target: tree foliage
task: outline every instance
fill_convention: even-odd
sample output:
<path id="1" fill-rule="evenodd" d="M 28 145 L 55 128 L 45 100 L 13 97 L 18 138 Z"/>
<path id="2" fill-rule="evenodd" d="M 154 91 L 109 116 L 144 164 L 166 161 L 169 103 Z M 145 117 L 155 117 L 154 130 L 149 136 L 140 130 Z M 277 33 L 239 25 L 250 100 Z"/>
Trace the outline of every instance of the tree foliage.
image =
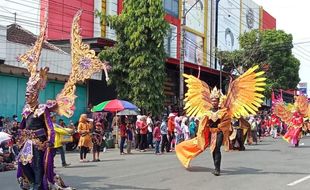
<path id="1" fill-rule="evenodd" d="M 101 16 L 116 32 L 117 38 L 117 42 L 114 47 L 108 48 L 104 50 L 100 53 L 100 58 L 109 61 L 112 67 L 110 74 L 111 81 L 116 87 L 117 92 L 120 99 L 126 99 L 134 102 L 139 107 L 157 114 L 162 112 L 164 100 L 165 60 L 166 56 L 164 46 L 164 38 L 169 26 L 164 17 L 165 14 L 162 0 L 125 0 L 123 4 L 123 10 L 122 14 L 115 16 Z"/>
<path id="2" fill-rule="evenodd" d="M 254 30 L 240 36 L 240 49 L 232 52 L 218 52 L 219 58 L 224 66 L 224 71 L 230 71 L 235 70 L 238 68 L 242 68 L 243 71 L 257 64 L 261 66 L 266 71 L 267 83 L 267 89 L 266 94 L 269 98 L 271 89 L 295 89 L 300 80 L 298 72 L 300 64 L 299 60 L 292 55 L 292 50 L 293 46 L 292 41 L 293 39 L 291 34 L 288 34 L 281 30 L 268 30 L 262 31 Z"/>

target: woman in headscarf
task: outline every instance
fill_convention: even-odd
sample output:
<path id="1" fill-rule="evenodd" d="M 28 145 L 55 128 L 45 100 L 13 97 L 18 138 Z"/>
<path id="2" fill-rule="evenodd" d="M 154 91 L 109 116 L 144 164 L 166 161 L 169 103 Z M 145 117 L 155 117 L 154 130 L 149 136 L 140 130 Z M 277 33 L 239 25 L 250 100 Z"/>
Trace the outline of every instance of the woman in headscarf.
<path id="1" fill-rule="evenodd" d="M 92 146 L 92 141 L 90 133 L 91 132 L 92 124 L 92 120 L 87 118 L 87 116 L 86 114 L 82 114 L 80 117 L 78 127 L 78 131 L 80 135 L 79 143 L 78 145 L 80 148 L 80 162 L 87 162 L 86 157 L 87 154 L 89 150 Z"/>

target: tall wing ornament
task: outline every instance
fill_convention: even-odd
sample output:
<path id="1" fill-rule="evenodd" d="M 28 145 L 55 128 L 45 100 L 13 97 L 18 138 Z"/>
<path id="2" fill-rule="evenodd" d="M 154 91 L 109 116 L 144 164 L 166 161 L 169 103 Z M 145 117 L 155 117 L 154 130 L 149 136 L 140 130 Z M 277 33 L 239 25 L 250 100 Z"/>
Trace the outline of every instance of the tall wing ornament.
<path id="1" fill-rule="evenodd" d="M 41 24 L 40 33 L 33 47 L 25 53 L 17 58 L 18 60 L 19 61 L 25 64 L 29 73 L 31 77 L 35 77 L 33 76 L 36 75 L 37 71 L 37 67 L 39 62 L 39 60 L 41 53 L 42 48 L 45 38 L 47 23 L 47 11 L 46 11 L 44 16 L 44 20 L 42 26 Z"/>
<path id="2" fill-rule="evenodd" d="M 210 89 L 208 85 L 206 83 L 191 75 L 183 74 L 183 75 L 186 79 L 185 78 L 186 85 L 188 88 L 187 94 L 186 92 L 184 101 L 186 102 L 184 109 L 186 110 L 188 116 L 192 116 L 199 117 L 203 115 L 212 107 L 210 99 Z"/>
<path id="3" fill-rule="evenodd" d="M 247 116 L 250 114 L 255 114 L 263 101 L 264 96 L 262 93 L 266 84 L 264 81 L 267 79 L 261 76 L 265 73 L 263 71 L 255 72 L 259 67 L 256 65 L 248 70 L 232 82 L 230 83 L 226 100 L 224 100 L 223 105 L 228 109 L 228 113 L 234 117 L 239 118 L 242 116 Z"/>
<path id="4" fill-rule="evenodd" d="M 89 45 L 83 43 L 82 38 L 80 34 L 80 29 L 79 22 L 82 11 L 83 10 L 79 10 L 74 17 L 71 30 L 71 62 L 72 66 L 71 73 L 68 80 L 65 85 L 62 91 L 57 95 L 56 100 L 58 106 L 57 111 L 58 115 L 63 115 L 67 117 L 71 117 L 74 112 L 74 103 L 77 96 L 75 95 L 76 87 L 76 82 L 82 82 L 91 77 L 95 73 L 104 70 L 107 81 L 108 79 L 108 72 L 109 66 L 107 61 L 101 62 L 99 58 L 95 55 L 95 51 L 90 49 Z"/>

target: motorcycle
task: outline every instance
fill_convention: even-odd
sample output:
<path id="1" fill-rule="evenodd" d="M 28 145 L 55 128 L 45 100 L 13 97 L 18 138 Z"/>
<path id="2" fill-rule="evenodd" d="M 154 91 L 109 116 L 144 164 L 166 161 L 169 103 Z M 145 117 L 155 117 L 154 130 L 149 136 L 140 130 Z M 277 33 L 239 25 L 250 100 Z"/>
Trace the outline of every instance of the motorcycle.
<path id="1" fill-rule="evenodd" d="M 67 143 L 66 146 L 66 151 L 71 151 L 75 150 L 78 146 L 79 141 L 80 137 L 80 134 L 76 131 L 74 131 L 73 135 L 72 133 L 72 138 L 73 138 L 72 142 Z"/>

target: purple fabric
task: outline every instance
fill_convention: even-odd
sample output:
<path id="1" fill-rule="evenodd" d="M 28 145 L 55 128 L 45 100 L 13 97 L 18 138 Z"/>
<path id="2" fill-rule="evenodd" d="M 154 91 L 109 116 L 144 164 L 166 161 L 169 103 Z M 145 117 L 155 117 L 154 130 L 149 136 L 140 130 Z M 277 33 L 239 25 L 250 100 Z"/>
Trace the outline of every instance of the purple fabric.
<path id="1" fill-rule="evenodd" d="M 55 132 L 52 121 L 50 115 L 50 111 L 49 113 L 48 109 L 45 109 L 45 119 L 47 130 L 49 130 L 49 135 L 48 133 L 49 137 L 48 138 L 50 143 L 53 144 L 54 144 L 55 138 Z"/>
<path id="2" fill-rule="evenodd" d="M 48 182 L 54 184 L 54 175 L 55 177 L 54 168 L 54 162 L 53 153 L 54 149 L 52 147 L 48 147 L 44 152 L 44 156 L 43 163 L 42 163 L 44 168 L 43 185 L 43 190 L 48 190 Z M 45 123 L 48 131 L 49 131 L 48 135 L 49 143 L 53 145 L 54 143 L 55 137 L 55 133 L 52 121 L 51 122 L 50 114 L 47 108 L 44 112 L 45 114 Z M 22 171 L 21 164 L 19 161 L 18 165 L 17 174 L 17 178 L 22 177 L 23 172 Z M 22 129 L 26 128 L 25 127 L 25 119 L 23 119 L 21 124 L 20 127 Z"/>
<path id="3" fill-rule="evenodd" d="M 47 179 L 47 181 L 53 184 L 54 184 L 54 175 L 55 177 L 54 168 L 54 160 L 53 153 L 54 149 L 51 147 L 50 147 L 45 151 L 44 160 L 44 167 L 45 175 L 44 175 Z M 52 121 L 50 115 L 50 113 L 47 108 L 45 111 L 45 117 L 46 127 L 48 128 L 49 132 L 49 144 L 50 142 L 53 146 L 54 145 L 55 137 L 55 133 Z M 45 183 L 44 185 L 46 185 Z"/>
<path id="4" fill-rule="evenodd" d="M 48 182 L 52 184 L 54 184 L 54 175 L 55 177 L 54 168 L 54 156 L 53 158 L 54 151 L 53 153 L 54 149 L 53 148 L 49 148 L 45 151 L 44 158 L 44 164 L 43 162 L 44 167 L 44 171 L 43 188 L 44 190 L 48 190 Z"/>
<path id="5" fill-rule="evenodd" d="M 20 124 L 19 129 L 25 129 L 26 125 L 26 121 L 24 117 L 23 118 Z"/>
<path id="6" fill-rule="evenodd" d="M 22 174 L 22 169 L 21 164 L 22 166 L 21 162 L 18 162 L 17 173 L 17 179 L 21 177 L 22 177 L 23 173 Z"/>

